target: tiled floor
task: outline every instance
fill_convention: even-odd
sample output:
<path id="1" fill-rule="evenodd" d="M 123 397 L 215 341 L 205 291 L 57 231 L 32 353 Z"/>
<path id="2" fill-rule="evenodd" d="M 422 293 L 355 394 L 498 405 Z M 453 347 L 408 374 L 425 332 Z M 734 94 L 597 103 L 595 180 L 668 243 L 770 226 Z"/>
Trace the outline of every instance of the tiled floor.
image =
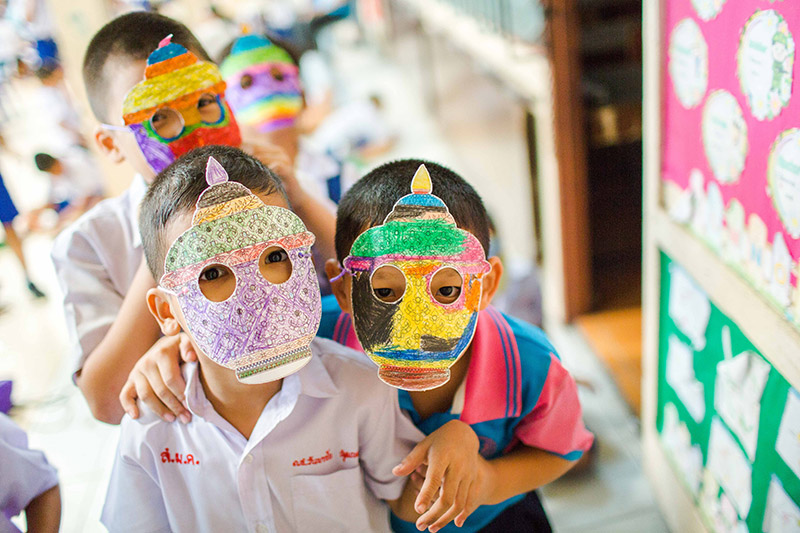
<path id="1" fill-rule="evenodd" d="M 12 414 L 28 432 L 32 446 L 42 449 L 60 472 L 63 503 L 62 531 L 71 532 L 103 531 L 98 521 L 117 437 L 116 428 L 93 421 L 84 402 L 69 378 L 71 371 L 54 274 L 48 258 L 49 238 L 35 235 L 25 244 L 33 278 L 51 298 L 35 302 L 24 289 L 21 272 L 8 248 L 0 248 L 0 302 L 8 304 L 8 310 L 0 316 L 0 379 L 11 378 L 15 381 L 14 400 L 21 406 Z M 554 343 L 577 378 L 590 382 L 594 390 L 582 390 L 587 424 L 598 436 L 598 459 L 592 472 L 560 480 L 545 489 L 545 505 L 557 532 L 666 532 L 641 469 L 637 422 L 620 397 L 600 363 L 591 354 L 581 335 L 571 327 L 550 332 Z M 400 142 L 387 157 L 420 156 L 450 164 L 459 169 L 467 165 L 446 139 L 442 128 L 426 114 L 414 72 L 377 54 L 375 50 L 346 45 L 335 55 L 341 78 L 347 79 L 353 95 L 362 95 L 377 91 L 385 97 L 388 118 L 400 136 Z M 44 119 L 30 102 L 21 97 L 21 109 L 13 123 L 13 146 L 24 156 L 23 163 L 4 157 L 0 161 L 4 176 L 24 207 L 33 207 L 43 192 L 42 180 L 30 170 L 27 162 L 42 140 L 37 125 Z M 492 189 L 489 173 L 477 172 L 471 176 L 479 190 Z M 509 208 L 512 224 L 500 226 L 513 229 L 513 209 Z M 19 92 L 26 95 L 27 85 Z M 462 128 L 460 135 L 470 135 Z"/>

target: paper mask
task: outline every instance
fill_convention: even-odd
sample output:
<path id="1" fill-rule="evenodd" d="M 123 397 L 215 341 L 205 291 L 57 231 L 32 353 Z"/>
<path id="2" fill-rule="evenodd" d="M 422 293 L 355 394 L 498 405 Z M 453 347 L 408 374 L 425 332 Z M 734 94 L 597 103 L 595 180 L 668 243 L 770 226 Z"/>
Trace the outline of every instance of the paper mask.
<path id="1" fill-rule="evenodd" d="M 247 125 L 256 127 L 260 132 L 268 132 L 292 125 L 302 109 L 303 102 L 298 69 L 288 53 L 264 37 L 257 35 L 246 35 L 236 40 L 229 56 L 222 61 L 220 69 L 228 87 L 227 98 L 236 115 L 238 120 Z"/>
<path id="2" fill-rule="evenodd" d="M 368 356 L 380 367 L 379 377 L 389 385 L 408 390 L 426 390 L 440 386 L 449 380 L 451 367 L 467 348 L 475 331 L 481 296 L 482 276 L 491 270 L 480 242 L 469 232 L 459 229 L 443 201 L 432 194 L 431 179 L 425 166 L 421 165 L 414 176 L 411 186 L 412 194 L 400 198 L 381 226 L 370 228 L 356 239 L 343 265 L 352 275 L 352 308 L 356 335 Z M 404 283 L 404 290 L 391 291 L 383 287 L 380 278 L 387 276 Z M 439 282 L 440 276 L 449 277 L 449 281 Z"/>
<path id="3" fill-rule="evenodd" d="M 237 123 L 224 98 L 226 85 L 218 69 L 214 64 L 200 60 L 183 46 L 170 42 L 171 36 L 167 36 L 148 57 L 144 80 L 135 85 L 126 95 L 123 105 L 123 117 L 125 125 L 131 130 L 150 167 L 157 174 L 178 157 L 199 146 L 217 144 L 237 147 L 241 145 L 241 137 Z"/>
<path id="4" fill-rule="evenodd" d="M 304 366 L 312 355 L 309 346 L 319 327 L 321 315 L 320 293 L 310 249 L 315 239 L 296 215 L 287 209 L 266 205 L 242 184 L 228 180 L 226 172 L 214 158 L 209 158 L 206 173 L 209 186 L 199 197 L 191 226 L 170 247 L 165 260 L 165 273 L 159 282 L 162 288 L 175 294 L 189 330 L 199 348 L 212 360 L 235 371 L 240 382 L 259 383 L 280 379 Z M 236 285 L 224 301 L 209 294 L 209 283 L 219 283 L 221 275 L 234 276 L 226 279 Z M 280 282 L 270 282 L 271 267 L 288 267 L 289 260 L 292 272 Z M 209 280 L 211 270 L 217 271 L 217 280 Z"/>

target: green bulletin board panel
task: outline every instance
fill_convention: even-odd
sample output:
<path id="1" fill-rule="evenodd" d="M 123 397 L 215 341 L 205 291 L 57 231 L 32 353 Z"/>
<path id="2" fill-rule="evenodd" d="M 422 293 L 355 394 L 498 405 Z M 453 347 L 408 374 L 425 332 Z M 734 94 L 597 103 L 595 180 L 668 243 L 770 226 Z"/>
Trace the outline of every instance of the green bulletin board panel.
<path id="1" fill-rule="evenodd" d="M 662 445 L 674 469 L 693 498 L 711 531 L 800 531 L 800 417 L 800 396 L 778 372 L 762 357 L 734 323 L 713 304 L 682 267 L 661 253 L 661 269 L 657 427 Z"/>

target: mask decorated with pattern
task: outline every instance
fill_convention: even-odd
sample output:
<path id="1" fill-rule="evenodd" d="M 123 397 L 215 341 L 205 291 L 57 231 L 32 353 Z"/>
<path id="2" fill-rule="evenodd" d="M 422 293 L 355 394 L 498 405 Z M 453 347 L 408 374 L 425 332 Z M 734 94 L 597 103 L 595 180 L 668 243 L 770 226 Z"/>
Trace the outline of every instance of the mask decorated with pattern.
<path id="1" fill-rule="evenodd" d="M 131 130 L 151 169 L 157 174 L 180 156 L 199 146 L 215 144 L 239 147 L 242 141 L 238 125 L 224 97 L 226 85 L 217 67 L 212 63 L 198 60 L 195 55 L 182 46 L 171 42 L 168 35 L 148 57 L 144 80 L 135 85 L 126 95 L 123 105 L 123 117 L 125 125 Z"/>
<path id="2" fill-rule="evenodd" d="M 246 383 L 261 383 L 280 379 L 304 366 L 312 355 L 309 346 L 318 329 L 321 316 L 320 292 L 310 250 L 315 239 L 297 215 L 287 209 L 267 205 L 242 184 L 230 181 L 223 167 L 213 158 L 209 158 L 206 171 L 207 188 L 198 199 L 191 227 L 172 244 L 165 259 L 165 271 L 159 285 L 176 296 L 189 331 L 200 349 L 213 361 L 234 370 L 239 381 Z"/>
<path id="3" fill-rule="evenodd" d="M 292 125 L 301 111 L 303 103 L 298 68 L 288 53 L 261 35 L 246 35 L 236 40 L 229 56 L 222 61 L 220 69 L 228 87 L 227 98 L 240 123 L 252 126 L 265 133 Z"/>
<path id="4" fill-rule="evenodd" d="M 399 199 L 382 225 L 371 228 L 357 237 L 343 267 L 352 274 L 352 308 L 355 332 L 365 352 L 379 367 L 379 377 L 387 384 L 407 390 L 426 390 L 440 386 L 450 379 L 450 368 L 467 348 L 474 334 L 480 305 L 482 277 L 491 269 L 480 242 L 470 233 L 457 227 L 455 221 L 442 200 L 432 194 L 431 179 L 425 166 L 421 164 L 412 181 L 412 193 Z"/>

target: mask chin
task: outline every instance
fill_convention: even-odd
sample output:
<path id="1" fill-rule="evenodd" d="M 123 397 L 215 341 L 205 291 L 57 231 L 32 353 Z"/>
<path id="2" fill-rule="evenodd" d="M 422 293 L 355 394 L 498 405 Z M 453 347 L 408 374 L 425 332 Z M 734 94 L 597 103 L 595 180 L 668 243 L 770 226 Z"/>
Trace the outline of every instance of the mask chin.
<path id="1" fill-rule="evenodd" d="M 309 345 L 298 350 L 294 350 L 280 356 L 268 359 L 256 364 L 235 369 L 237 378 L 241 382 L 245 384 L 261 384 L 282 379 L 296 372 L 305 366 L 310 360 L 312 355 Z M 258 352 L 253 356 L 258 357 Z"/>

